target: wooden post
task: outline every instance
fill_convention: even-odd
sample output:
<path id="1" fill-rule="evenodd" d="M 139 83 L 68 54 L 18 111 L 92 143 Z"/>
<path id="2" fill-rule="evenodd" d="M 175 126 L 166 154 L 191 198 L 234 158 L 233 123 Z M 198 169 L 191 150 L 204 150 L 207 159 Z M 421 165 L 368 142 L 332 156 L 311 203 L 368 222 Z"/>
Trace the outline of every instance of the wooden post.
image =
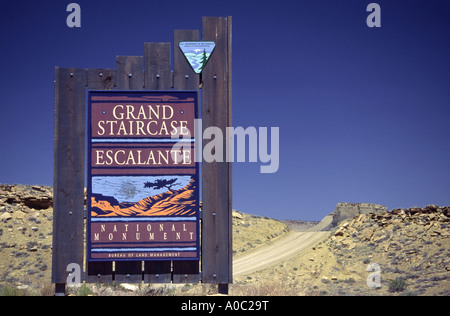
<path id="1" fill-rule="evenodd" d="M 203 283 L 219 284 L 220 292 L 227 292 L 228 284 L 232 282 L 232 174 L 231 163 L 226 162 L 226 144 L 223 149 L 223 162 L 203 163 L 202 167 L 203 201 L 202 248 L 202 259 Z M 232 127 L 232 118 L 231 111 L 232 107 L 231 92 L 232 83 L 231 62 L 231 17 L 203 17 L 203 41 L 214 41 L 216 45 L 215 50 L 203 71 L 203 95 L 202 99 L 203 129 L 213 126 L 220 127 L 226 141 L 226 127 Z"/>
<path id="2" fill-rule="evenodd" d="M 68 274 L 67 268 L 69 264 L 78 264 L 81 271 L 83 266 L 84 205 L 85 150 L 85 97 L 86 71 L 83 69 L 55 67 L 55 124 L 54 147 L 54 203 L 53 228 L 52 284 L 54 282 L 56 295 L 64 295 Z"/>

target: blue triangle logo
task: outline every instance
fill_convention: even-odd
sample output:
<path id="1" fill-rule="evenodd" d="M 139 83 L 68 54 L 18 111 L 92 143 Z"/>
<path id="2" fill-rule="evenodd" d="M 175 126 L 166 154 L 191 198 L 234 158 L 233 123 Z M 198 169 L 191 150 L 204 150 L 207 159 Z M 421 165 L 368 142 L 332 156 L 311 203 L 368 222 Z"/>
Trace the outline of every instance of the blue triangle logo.
<path id="1" fill-rule="evenodd" d="M 180 42 L 179 46 L 185 57 L 191 66 L 193 70 L 196 74 L 200 74 L 202 72 L 215 48 L 215 42 L 205 41 L 190 41 L 186 42 Z"/>

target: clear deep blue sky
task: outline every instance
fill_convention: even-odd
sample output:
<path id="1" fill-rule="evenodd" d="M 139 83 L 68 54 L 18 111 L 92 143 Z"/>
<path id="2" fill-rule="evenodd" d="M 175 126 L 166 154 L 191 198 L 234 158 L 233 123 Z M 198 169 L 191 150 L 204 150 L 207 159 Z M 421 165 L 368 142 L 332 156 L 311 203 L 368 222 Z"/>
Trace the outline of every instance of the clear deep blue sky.
<path id="1" fill-rule="evenodd" d="M 7 1 L 0 2 L 1 69 L 0 130 L 0 183 L 12 183 L 53 185 L 54 67 L 115 68 L 115 55 L 144 55 L 144 42 L 173 42 L 173 29 L 201 29 L 201 16 L 233 16 L 233 126 L 280 126 L 280 170 L 274 174 L 259 174 L 259 164 L 234 163 L 234 208 L 245 212 L 282 219 L 318 220 L 335 209 L 337 202 L 366 202 L 383 204 L 389 208 L 423 206 L 429 204 L 450 205 L 450 0 L 399 1 L 331 0 L 224 1 L 82 0 L 75 1 L 55 0 Z M 81 28 L 71 29 L 66 26 L 66 7 L 71 1 L 81 4 Z M 366 7 L 371 1 L 381 5 L 381 28 L 368 28 L 366 24 Z"/>

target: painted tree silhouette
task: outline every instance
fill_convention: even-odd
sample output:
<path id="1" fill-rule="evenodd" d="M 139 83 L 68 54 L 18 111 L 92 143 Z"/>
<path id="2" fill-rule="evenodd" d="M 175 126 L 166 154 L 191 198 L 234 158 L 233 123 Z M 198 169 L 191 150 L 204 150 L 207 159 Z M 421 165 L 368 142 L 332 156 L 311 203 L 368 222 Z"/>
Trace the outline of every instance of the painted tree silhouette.
<path id="1" fill-rule="evenodd" d="M 206 65 L 206 64 L 208 60 L 206 50 L 205 48 L 203 54 L 201 61 L 201 65 L 200 70 L 202 71 Z"/>
<path id="2" fill-rule="evenodd" d="M 171 191 L 173 186 L 178 185 L 180 184 L 178 183 L 174 183 L 178 180 L 176 178 L 174 179 L 167 180 L 163 179 L 158 179 L 154 182 L 145 182 L 144 184 L 144 188 L 154 188 L 155 190 L 159 190 L 163 188 L 167 188 L 170 192 Z"/>

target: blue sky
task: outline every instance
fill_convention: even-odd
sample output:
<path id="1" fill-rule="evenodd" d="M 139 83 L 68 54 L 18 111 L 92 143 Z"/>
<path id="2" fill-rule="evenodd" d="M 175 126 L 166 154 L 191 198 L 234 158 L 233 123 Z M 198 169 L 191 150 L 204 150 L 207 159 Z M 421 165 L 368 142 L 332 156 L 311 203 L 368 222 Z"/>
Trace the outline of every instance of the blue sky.
<path id="1" fill-rule="evenodd" d="M 338 202 L 363 202 L 384 204 L 389 208 L 423 206 L 429 204 L 450 205 L 450 2 L 446 0 L 382 1 L 349 0 L 337 1 L 330 0 L 226 1 L 80 0 L 82 28 L 68 29 L 66 7 L 71 1 L 58 0 L 1 1 L 0 6 L 1 65 L 0 152 L 0 183 L 42 184 L 51 185 L 53 180 L 53 151 L 54 67 L 115 68 L 115 55 L 144 55 L 144 42 L 173 42 L 173 29 L 201 29 L 201 16 L 233 16 L 233 126 L 280 127 L 280 170 L 274 174 L 259 174 L 259 164 L 234 163 L 234 208 L 249 213 L 283 219 L 319 220 L 332 211 Z M 381 6 L 381 28 L 368 28 L 366 7 L 373 1 Z"/>

